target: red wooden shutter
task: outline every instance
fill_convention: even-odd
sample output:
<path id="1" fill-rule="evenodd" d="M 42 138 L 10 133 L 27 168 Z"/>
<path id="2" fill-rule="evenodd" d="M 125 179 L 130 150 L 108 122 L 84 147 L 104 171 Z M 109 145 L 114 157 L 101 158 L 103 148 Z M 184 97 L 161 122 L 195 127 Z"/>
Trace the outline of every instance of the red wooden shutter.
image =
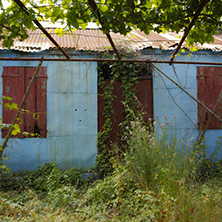
<path id="1" fill-rule="evenodd" d="M 2 73 L 3 81 L 3 96 L 7 96 L 13 98 L 13 99 L 10 103 L 12 102 L 18 104 L 18 107 L 21 102 L 24 94 L 24 68 L 22 67 L 3 67 L 3 75 Z M 9 102 L 8 100 L 3 99 L 3 114 L 2 118 L 3 124 L 11 124 L 16 114 L 17 110 L 14 110 L 14 108 L 11 112 L 10 110 L 5 108 L 5 104 Z M 3 139 L 7 134 L 8 130 L 3 128 L 2 131 L 2 135 Z M 22 134 L 15 136 L 21 138 L 24 136 Z M 21 113 L 20 118 L 20 120 L 23 121 L 23 116 Z M 24 127 L 22 123 L 21 131 L 25 130 L 24 129 Z"/>
<path id="2" fill-rule="evenodd" d="M 222 94 L 222 67 L 197 67 L 197 76 L 198 90 L 197 95 L 199 100 L 206 105 L 209 109 L 213 110 L 220 94 L 221 92 Z M 211 115 L 210 113 L 206 111 L 203 107 L 198 104 L 198 124 L 200 129 L 203 129 Z M 220 129 L 220 128 L 222 124 L 217 118 L 213 117 L 209 126 L 208 129 Z M 215 112 L 218 116 L 221 116 L 222 112 L 222 102 L 221 100 Z"/>
<path id="3" fill-rule="evenodd" d="M 34 133 L 35 117 L 36 116 L 34 116 L 37 111 L 36 104 L 36 80 L 35 80 L 28 95 L 24 105 L 24 109 L 26 110 L 24 117 L 24 128 L 25 132 L 30 133 L 29 136 L 30 137 L 31 137 L 31 133 Z M 25 88 L 27 89 L 28 86 L 35 70 L 35 68 L 33 67 L 26 67 L 25 70 L 24 74 L 25 78 Z"/>
<path id="4" fill-rule="evenodd" d="M 29 133 L 27 137 L 32 137 L 32 133 L 38 134 L 41 137 L 46 137 L 46 81 L 47 77 L 46 72 L 46 67 L 41 67 L 37 76 L 36 80 L 32 86 L 27 98 L 23 107 L 22 107 L 25 111 L 22 116 L 23 122 L 21 131 Z M 4 67 L 3 75 L 3 95 L 9 96 L 13 98 L 13 102 L 17 103 L 19 106 L 26 90 L 33 75 L 35 71 L 36 67 Z M 12 112 L 3 108 L 3 123 L 12 123 L 14 115 Z M 5 133 L 3 129 L 2 137 L 6 137 L 6 131 Z M 21 133 L 20 138 L 23 138 L 23 135 Z"/>
<path id="5" fill-rule="evenodd" d="M 28 110 L 27 115 L 26 113 L 24 117 L 25 119 L 25 131 L 30 133 L 39 134 L 41 138 L 42 137 L 46 137 L 46 119 L 47 121 L 46 114 L 46 82 L 47 76 L 46 71 L 47 71 L 45 67 L 41 67 L 37 76 L 36 80 L 32 86 L 29 94 L 26 100 L 24 109 Z M 25 70 L 25 76 L 26 82 L 25 80 L 26 88 L 27 88 L 31 79 L 34 74 L 36 68 L 34 67 L 26 67 Z"/>
<path id="6" fill-rule="evenodd" d="M 38 121 L 37 121 L 40 128 L 40 133 L 41 137 L 46 137 L 47 133 L 47 114 L 46 116 L 47 108 L 47 70 L 45 67 L 43 69 L 42 67 L 37 78 L 37 112 L 39 116 L 39 117 Z"/>

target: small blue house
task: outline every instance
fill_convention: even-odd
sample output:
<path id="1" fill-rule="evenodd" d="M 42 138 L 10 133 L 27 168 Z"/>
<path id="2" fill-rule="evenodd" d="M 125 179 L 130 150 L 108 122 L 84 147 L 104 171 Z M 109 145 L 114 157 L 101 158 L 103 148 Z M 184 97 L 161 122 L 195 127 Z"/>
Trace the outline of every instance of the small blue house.
<path id="1" fill-rule="evenodd" d="M 98 118 L 98 101 L 97 72 L 98 61 L 52 61 L 64 57 L 48 39 L 38 30 L 34 30 L 24 42 L 15 41 L 14 45 L 10 50 L 0 47 L 0 72 L 2 77 L 0 81 L 0 96 L 11 95 L 19 103 L 32 73 L 38 62 L 30 59 L 43 57 L 49 60 L 43 62 L 35 87 L 32 91 L 26 105 L 26 110 L 33 110 L 21 120 L 24 126 L 23 130 L 29 134 L 38 132 L 41 137 L 27 136 L 21 136 L 9 139 L 8 145 L 3 154 L 8 157 L 7 164 L 12 171 L 23 170 L 34 170 L 46 162 L 56 162 L 60 169 L 67 169 L 76 166 L 87 168 L 94 164 L 96 160 L 97 150 Z M 215 63 L 222 63 L 222 36 L 217 36 L 213 44 L 196 45 L 197 51 L 190 53 L 187 49 L 174 60 L 188 62 L 183 64 L 153 63 L 156 67 L 165 73 L 193 96 L 201 101 L 212 110 L 222 90 L 222 66 L 212 64 Z M 188 95 L 154 68 L 152 75 L 152 107 L 154 120 L 157 115 L 160 122 L 164 122 L 164 114 L 170 122 L 175 115 L 176 119 L 176 129 L 179 136 L 185 133 L 189 137 L 196 139 L 200 131 L 209 118 L 209 114 L 203 109 Z M 178 42 L 177 38 L 172 33 L 158 34 L 151 32 L 148 36 L 139 31 L 132 31 L 127 37 L 112 33 L 110 34 L 117 45 L 128 45 L 142 54 L 142 58 L 153 60 L 169 60 Z M 93 58 L 100 57 L 108 50 L 112 51 L 106 36 L 98 29 L 79 30 L 62 36 L 55 35 L 55 29 L 48 29 L 50 33 L 71 58 Z M 212 119 L 212 123 L 206 133 L 206 142 L 209 148 L 209 154 L 214 151 L 219 136 L 222 136 L 221 123 L 216 119 Z M 4 109 L 0 109 L 0 113 L 3 123 L 9 123 L 11 117 Z M 221 118 L 222 112 L 222 101 L 215 111 Z M 6 133 L 3 128 L 1 135 L 1 141 L 3 141 Z M 3 58 L 18 58 L 15 60 L 7 60 Z M 203 62 L 200 64 L 193 64 L 189 62 Z M 21 60 L 25 57 L 31 60 Z M 37 112 L 38 116 L 32 115 Z"/>

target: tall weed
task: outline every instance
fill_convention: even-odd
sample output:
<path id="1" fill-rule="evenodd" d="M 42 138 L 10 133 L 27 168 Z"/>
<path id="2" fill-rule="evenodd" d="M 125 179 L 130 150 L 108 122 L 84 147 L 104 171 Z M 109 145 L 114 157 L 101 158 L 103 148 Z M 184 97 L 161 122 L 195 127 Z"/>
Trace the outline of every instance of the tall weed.
<path id="1" fill-rule="evenodd" d="M 168 122 L 165 116 L 165 123 L 159 123 L 157 119 L 152 124 L 152 120 L 147 126 L 142 120 L 137 117 L 126 129 L 129 133 L 125 137 L 128 147 L 128 151 L 126 155 L 126 164 L 131 173 L 132 173 L 143 189 L 155 189 L 156 191 L 167 190 L 172 196 L 176 196 L 181 187 L 185 186 L 194 177 L 197 161 L 197 154 L 186 140 L 178 139 L 175 129 L 174 124 Z M 156 132 L 158 128 L 158 134 Z"/>

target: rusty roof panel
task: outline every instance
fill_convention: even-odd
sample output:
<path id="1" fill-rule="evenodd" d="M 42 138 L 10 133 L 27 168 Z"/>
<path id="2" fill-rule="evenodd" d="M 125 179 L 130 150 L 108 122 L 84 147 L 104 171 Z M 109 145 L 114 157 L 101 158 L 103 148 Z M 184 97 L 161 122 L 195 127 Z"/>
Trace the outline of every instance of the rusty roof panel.
<path id="1" fill-rule="evenodd" d="M 78 30 L 66 33 L 62 36 L 55 34 L 55 28 L 46 28 L 46 29 L 58 43 L 62 48 L 69 49 L 81 50 L 86 51 L 92 51 L 101 52 L 107 50 L 107 49 L 112 50 L 111 46 L 106 36 L 102 31 L 98 29 L 94 29 Z M 118 33 L 111 32 L 110 34 L 113 40 L 116 45 L 125 45 L 129 46 L 133 49 L 137 50 L 141 50 L 145 48 L 149 48 L 169 50 L 175 49 L 180 39 L 178 34 L 168 32 L 164 34 L 158 34 L 152 31 L 147 35 L 143 32 L 139 30 L 132 30 L 128 35 L 124 36 Z M 22 42 L 17 40 L 14 41 L 14 45 L 10 48 L 12 49 L 25 52 L 37 52 L 52 49 L 56 49 L 52 42 L 38 29 L 32 31 L 28 31 L 29 37 Z M 207 49 L 215 51 L 222 51 L 222 36 L 219 35 L 214 37 L 214 43 L 204 44 L 205 45 L 195 44 L 198 49 Z M 2 45 L 2 41 L 0 41 L 0 49 L 5 49 Z M 186 46 L 184 43 L 183 45 L 185 48 Z"/>

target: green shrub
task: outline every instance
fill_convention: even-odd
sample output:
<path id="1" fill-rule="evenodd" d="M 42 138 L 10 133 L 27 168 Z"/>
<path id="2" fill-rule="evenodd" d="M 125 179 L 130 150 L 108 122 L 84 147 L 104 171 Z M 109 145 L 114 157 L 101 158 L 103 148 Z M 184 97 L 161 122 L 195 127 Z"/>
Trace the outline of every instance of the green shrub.
<path id="1" fill-rule="evenodd" d="M 124 165 L 125 164 L 117 163 L 113 165 L 114 171 L 112 176 L 107 177 L 102 180 L 99 180 L 94 183 L 92 187 L 88 189 L 83 198 L 79 207 L 78 211 L 83 221 L 87 219 L 89 220 L 104 221 L 157 221 L 157 219 L 160 215 L 160 209 L 158 205 L 158 201 L 154 192 L 150 190 L 143 190 L 139 189 L 136 182 L 130 173 Z"/>
<path id="2" fill-rule="evenodd" d="M 63 171 L 64 170 L 59 170 L 55 163 L 49 163 L 46 163 L 40 167 L 36 170 L 32 171 L 25 171 L 4 176 L 2 180 L 1 185 L 4 190 L 15 190 L 32 189 L 36 191 L 38 193 L 43 193 L 47 194 L 49 192 L 53 191 L 62 187 L 63 186 L 79 186 L 83 184 L 83 180 L 82 173 L 85 172 L 81 169 L 75 167 L 69 170 Z"/>

